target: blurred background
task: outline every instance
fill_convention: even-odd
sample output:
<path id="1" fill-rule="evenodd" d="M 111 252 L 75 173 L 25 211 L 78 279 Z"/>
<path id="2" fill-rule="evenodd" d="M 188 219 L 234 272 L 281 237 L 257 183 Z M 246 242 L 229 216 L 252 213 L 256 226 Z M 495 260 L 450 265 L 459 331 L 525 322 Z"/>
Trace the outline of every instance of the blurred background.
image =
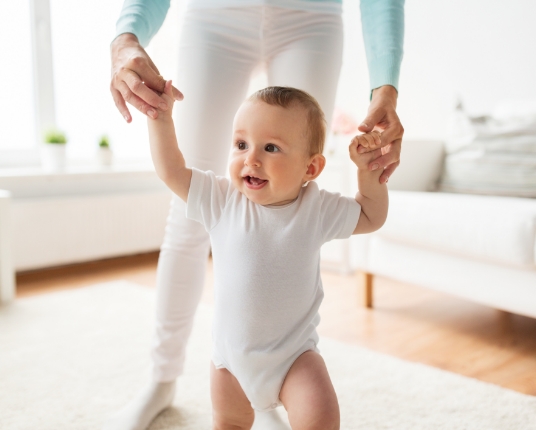
<path id="1" fill-rule="evenodd" d="M 536 15 L 536 3 L 529 0 L 498 1 L 460 0 L 445 2 L 437 0 L 423 1 L 407 0 L 406 5 L 405 49 L 400 82 L 399 114 L 405 127 L 405 138 L 442 140 L 447 137 L 450 117 L 458 99 L 462 100 L 467 111 L 474 116 L 489 113 L 499 102 L 536 100 L 536 82 L 533 77 L 536 69 L 536 29 L 531 18 Z M 94 158 L 96 140 L 104 133 L 109 135 L 117 160 L 148 159 L 145 121 L 138 114 L 131 125 L 127 125 L 116 110 L 108 90 L 110 73 L 109 45 L 114 36 L 115 23 L 122 4 L 120 0 L 98 0 L 88 3 L 71 2 L 66 0 L 50 0 L 54 94 L 57 124 L 69 136 L 68 159 L 82 162 Z M 0 166 L 36 164 L 37 142 L 33 88 L 31 36 L 29 2 L 22 1 L 3 4 L 4 12 L 0 18 L 0 37 L 6 42 L 2 48 L 5 66 L 0 69 L 0 78 L 4 85 L 0 110 L 0 128 L 3 134 L 0 144 Z M 359 1 L 344 1 L 345 44 L 344 61 L 336 104 L 360 120 L 366 115 L 369 97 L 368 75 L 361 32 Z M 172 54 L 176 49 L 180 27 L 181 3 L 174 0 L 164 25 L 147 50 L 164 76 L 173 78 L 177 60 Z"/>

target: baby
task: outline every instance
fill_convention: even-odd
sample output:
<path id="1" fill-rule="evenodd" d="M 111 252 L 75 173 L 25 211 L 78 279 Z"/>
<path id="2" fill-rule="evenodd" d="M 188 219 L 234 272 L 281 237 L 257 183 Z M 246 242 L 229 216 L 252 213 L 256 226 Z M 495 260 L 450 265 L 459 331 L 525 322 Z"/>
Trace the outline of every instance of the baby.
<path id="1" fill-rule="evenodd" d="M 338 402 L 324 362 L 317 348 L 318 338 L 316 327 L 320 320 L 318 311 L 323 295 L 319 266 L 321 245 L 325 242 L 379 229 L 386 219 L 388 207 L 387 185 L 378 183 L 382 168 L 370 172 L 368 164 L 381 155 L 380 134 L 375 132 L 355 137 L 350 146 L 350 157 L 357 166 L 359 191 L 354 199 L 319 189 L 315 181 L 326 164 L 322 154 L 325 136 L 325 122 L 323 112 L 315 99 L 305 92 L 293 88 L 269 87 L 255 93 L 242 104 L 235 116 L 228 178 L 187 167 L 177 143 L 171 111 L 160 111 L 157 120 L 148 119 L 151 152 L 157 174 L 171 190 L 187 203 L 186 216 L 203 224 L 211 239 L 215 284 L 215 301 L 211 387 L 214 429 L 250 429 L 254 419 L 254 410 L 267 411 L 282 405 L 286 408 L 292 429 L 323 430 L 339 429 L 340 420 Z M 168 105 L 174 104 L 169 80 L 163 95 Z"/>

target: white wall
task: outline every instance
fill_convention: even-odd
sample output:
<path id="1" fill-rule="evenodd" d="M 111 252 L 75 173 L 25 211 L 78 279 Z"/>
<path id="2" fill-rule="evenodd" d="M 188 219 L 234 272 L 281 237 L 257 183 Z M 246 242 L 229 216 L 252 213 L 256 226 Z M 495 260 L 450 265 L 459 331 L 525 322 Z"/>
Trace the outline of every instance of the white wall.
<path id="1" fill-rule="evenodd" d="M 456 97 L 460 96 L 469 112 L 477 114 L 488 112 L 497 103 L 508 100 L 536 100 L 536 28 L 534 21 L 536 14 L 536 0 L 511 0 L 507 2 L 499 0 L 430 0 L 424 1 L 406 0 L 406 18 L 405 51 L 400 82 L 399 113 L 404 126 L 406 139 L 445 139 L 448 119 Z M 359 12 L 359 2 L 355 0 L 343 1 L 346 41 L 344 63 L 338 94 L 338 104 L 354 113 L 358 119 L 364 118 L 368 104 L 368 76 L 362 39 Z"/>

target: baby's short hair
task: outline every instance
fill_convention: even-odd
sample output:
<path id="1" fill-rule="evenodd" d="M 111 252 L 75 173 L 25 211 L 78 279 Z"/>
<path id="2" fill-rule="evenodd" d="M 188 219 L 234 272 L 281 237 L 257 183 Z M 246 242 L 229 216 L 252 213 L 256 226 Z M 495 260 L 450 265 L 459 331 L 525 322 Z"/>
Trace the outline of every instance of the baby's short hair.
<path id="1" fill-rule="evenodd" d="M 315 98 L 306 92 L 292 87 L 287 87 L 271 86 L 260 90 L 251 95 L 248 99 L 250 101 L 259 100 L 271 105 L 275 105 L 287 108 L 296 105 L 302 106 L 307 112 L 307 137 L 310 155 L 322 154 L 324 147 L 326 132 L 326 123 L 324 114 L 319 104 Z"/>

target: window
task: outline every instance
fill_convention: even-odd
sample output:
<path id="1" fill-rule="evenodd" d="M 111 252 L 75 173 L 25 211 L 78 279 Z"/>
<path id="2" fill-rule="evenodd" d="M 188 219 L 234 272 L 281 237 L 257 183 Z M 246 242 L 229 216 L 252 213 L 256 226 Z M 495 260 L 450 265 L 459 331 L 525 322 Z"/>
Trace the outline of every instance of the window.
<path id="1" fill-rule="evenodd" d="M 109 91 L 110 75 L 110 59 L 109 46 L 115 34 L 115 25 L 124 0 L 95 0 L 91 2 L 74 2 L 67 0 L 32 0 L 6 3 L 0 16 L 0 36 L 5 42 L 2 49 L 4 59 L 9 59 L 9 67 L 0 67 L 0 77 L 3 84 L 2 102 L 0 106 L 0 167 L 30 165 L 39 165 L 41 133 L 37 131 L 40 118 L 50 116 L 56 126 L 67 134 L 68 140 L 67 152 L 69 161 L 73 163 L 92 161 L 95 157 L 99 137 L 105 133 L 109 136 L 116 160 L 149 160 L 150 155 L 145 117 L 129 105 L 134 121 L 128 125 L 117 110 Z M 176 50 L 179 13 L 177 1 L 172 1 L 172 6 L 162 29 L 152 42 L 148 52 L 165 76 L 173 76 L 175 63 L 173 54 Z M 44 35 L 49 25 L 51 30 L 51 43 Z M 36 32 L 35 43 L 32 38 L 32 28 Z M 37 12 L 32 15 L 32 4 Z"/>
<path id="2" fill-rule="evenodd" d="M 0 166 L 22 160 L 30 162 L 37 162 L 35 143 L 35 130 L 33 90 L 32 59 L 30 16 L 29 2 L 21 1 L 13 1 L 2 4 L 2 14 L 0 14 L 0 40 L 2 40 L 2 67 L 0 67 L 0 82 L 2 82 L 2 100 L 0 104 Z"/>
<path id="3" fill-rule="evenodd" d="M 50 0 L 50 7 L 56 112 L 57 126 L 68 134 L 68 158 L 76 160 L 86 160 L 94 157 L 99 136 L 106 133 L 110 138 L 112 148 L 117 158 L 141 158 L 149 156 L 146 121 L 142 115 L 135 115 L 132 124 L 127 124 L 117 110 L 109 91 L 110 75 L 110 59 L 109 46 L 115 34 L 115 23 L 119 15 L 123 0 L 94 0 L 90 2 L 75 2 L 68 0 Z"/>

